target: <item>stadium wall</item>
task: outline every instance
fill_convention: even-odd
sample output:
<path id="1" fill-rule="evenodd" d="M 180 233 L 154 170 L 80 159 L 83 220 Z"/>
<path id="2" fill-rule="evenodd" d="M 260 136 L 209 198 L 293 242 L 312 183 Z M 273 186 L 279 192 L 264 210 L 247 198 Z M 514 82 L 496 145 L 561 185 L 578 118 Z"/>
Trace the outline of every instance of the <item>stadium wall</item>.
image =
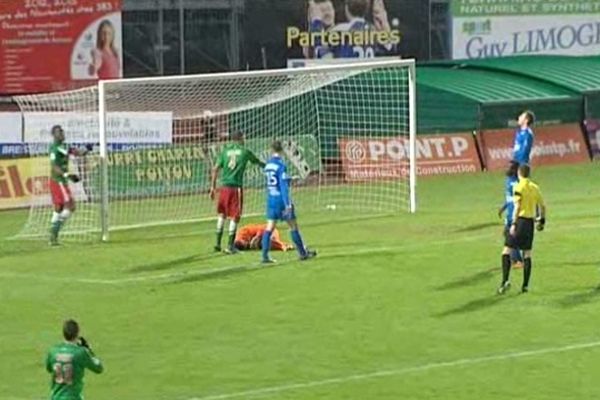
<path id="1" fill-rule="evenodd" d="M 564 124 L 562 125 L 546 126 L 535 128 L 535 140 L 532 152 L 532 166 L 571 164 L 586 162 L 590 161 L 588 148 L 580 124 Z M 515 133 L 513 129 L 502 129 L 500 130 L 484 130 L 478 136 L 478 144 L 482 158 L 482 162 L 486 170 L 494 171 L 506 169 L 508 163 L 512 158 L 513 151 L 512 147 Z"/>
<path id="2" fill-rule="evenodd" d="M 596 160 L 600 160 L 600 120 L 595 119 L 591 119 L 585 121 L 584 125 L 587 136 L 589 147 L 590 145 L 590 152 L 592 159 Z"/>

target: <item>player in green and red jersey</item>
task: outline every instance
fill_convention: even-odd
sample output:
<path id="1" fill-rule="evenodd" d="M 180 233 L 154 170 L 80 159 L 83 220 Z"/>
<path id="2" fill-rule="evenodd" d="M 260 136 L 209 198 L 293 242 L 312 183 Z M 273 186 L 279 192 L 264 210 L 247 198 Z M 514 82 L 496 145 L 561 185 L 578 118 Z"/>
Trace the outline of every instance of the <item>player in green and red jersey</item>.
<path id="1" fill-rule="evenodd" d="M 88 343 L 83 337 L 79 337 L 79 327 L 76 321 L 72 320 L 66 320 L 63 326 L 63 334 L 65 341 L 52 347 L 49 351 L 46 360 L 46 371 L 51 374 L 51 400 L 84 400 L 82 395 L 84 374 L 86 369 L 99 374 L 103 371 L 103 365 L 99 359 L 95 356 Z"/>
<path id="2" fill-rule="evenodd" d="M 51 167 L 49 186 L 54 210 L 51 221 L 51 228 L 50 245 L 58 245 L 58 235 L 61 229 L 64 224 L 75 210 L 75 203 L 68 184 L 69 181 L 75 182 L 79 182 L 80 179 L 78 175 L 69 173 L 69 155 L 82 156 L 88 153 L 92 149 L 90 144 L 85 152 L 69 146 L 65 142 L 65 136 L 64 131 L 60 125 L 54 125 L 51 130 L 53 141 L 49 151 Z"/>
<path id="3" fill-rule="evenodd" d="M 228 244 L 226 252 L 231 254 L 239 252 L 234 245 L 237 227 L 241 217 L 243 206 L 243 187 L 244 175 L 248 162 L 263 168 L 266 164 L 261 161 L 249 150 L 244 145 L 244 137 L 242 132 L 236 132 L 231 135 L 232 142 L 225 145 L 218 157 L 217 161 L 212 171 L 212 175 L 210 193 L 210 198 L 214 200 L 216 189 L 216 184 L 219 171 L 221 171 L 221 176 L 218 202 L 217 207 L 218 218 L 215 251 L 221 251 L 221 241 L 226 217 L 230 220 Z"/>

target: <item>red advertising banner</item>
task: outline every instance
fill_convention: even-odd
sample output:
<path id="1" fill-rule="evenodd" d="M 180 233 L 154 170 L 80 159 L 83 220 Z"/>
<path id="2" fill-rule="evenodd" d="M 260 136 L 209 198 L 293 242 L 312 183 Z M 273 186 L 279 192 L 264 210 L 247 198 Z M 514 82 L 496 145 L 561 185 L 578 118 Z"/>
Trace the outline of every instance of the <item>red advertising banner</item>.
<path id="1" fill-rule="evenodd" d="M 11 0 L 0 2 L 0 93 L 7 94 L 32 93 L 67 90 L 89 85 L 98 79 L 122 78 L 122 67 L 121 0 Z"/>
<path id="2" fill-rule="evenodd" d="M 531 155 L 531 163 L 534 166 L 578 163 L 590 160 L 582 131 L 578 124 L 561 125 L 540 127 L 534 129 L 535 135 L 534 144 Z M 506 168 L 513 155 L 514 130 L 505 129 L 501 130 L 490 130 L 482 132 L 480 142 L 485 165 L 488 170 L 502 170 Z"/>
<path id="3" fill-rule="evenodd" d="M 593 159 L 596 160 L 600 159 L 600 120 L 587 120 L 585 123 L 586 130 L 588 137 L 588 141 L 590 145 L 590 148 Z"/>
<path id="4" fill-rule="evenodd" d="M 407 176 L 409 172 L 408 156 L 409 152 L 408 140 L 404 137 L 366 138 L 348 138 L 339 139 L 338 141 L 343 170 L 347 181 L 365 181 L 377 179 L 397 179 Z M 446 174 L 455 174 L 480 171 L 481 167 L 474 140 L 472 135 L 459 133 L 444 135 L 419 135 L 416 142 L 417 174 L 423 176 Z"/>

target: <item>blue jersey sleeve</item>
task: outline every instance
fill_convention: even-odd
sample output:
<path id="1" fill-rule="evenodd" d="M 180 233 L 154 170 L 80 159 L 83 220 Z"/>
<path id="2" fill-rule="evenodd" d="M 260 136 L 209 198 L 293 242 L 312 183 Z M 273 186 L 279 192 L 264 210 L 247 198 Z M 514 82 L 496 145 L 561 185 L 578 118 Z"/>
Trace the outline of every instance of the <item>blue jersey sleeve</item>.
<path id="1" fill-rule="evenodd" d="M 284 204 L 287 208 L 291 206 L 290 189 L 290 179 L 287 174 L 287 170 L 285 166 L 286 165 L 282 165 L 278 172 L 278 178 L 280 189 L 281 196 Z"/>
<path id="2" fill-rule="evenodd" d="M 527 132 L 523 145 L 524 159 L 526 159 L 526 163 L 529 163 L 530 159 L 530 156 L 533 144 L 533 136 L 531 132 Z"/>
<path id="3" fill-rule="evenodd" d="M 321 37 L 316 36 L 314 42 L 313 54 L 312 57 L 318 59 L 326 57 L 331 52 L 327 46 L 323 46 Z M 323 21 L 317 18 L 311 20 L 309 26 L 309 32 L 326 32 L 326 27 Z"/>
<path id="4" fill-rule="evenodd" d="M 504 200 L 504 206 L 507 207 L 512 203 L 513 187 L 513 186 L 511 178 L 507 178 L 505 184 L 505 188 L 504 195 L 505 193 Z"/>
<path id="5" fill-rule="evenodd" d="M 514 186 L 518 183 L 518 179 L 510 177 L 506 179 L 505 190 L 505 201 L 506 215 L 505 222 L 506 226 L 510 226 L 512 224 L 512 220 L 514 211 L 514 202 L 513 198 Z"/>
<path id="6" fill-rule="evenodd" d="M 371 58 L 375 56 L 375 48 L 372 46 L 367 44 L 361 45 L 352 45 L 348 43 L 341 43 L 336 46 L 332 46 L 332 50 L 335 58 Z M 334 28 L 337 32 L 344 34 L 346 32 L 352 32 L 369 34 L 370 30 L 366 22 L 367 21 L 355 21 L 352 23 L 344 23 L 339 25 Z"/>
<path id="7" fill-rule="evenodd" d="M 317 18 L 313 19 L 310 22 L 309 28 L 310 32 L 317 32 L 325 30 L 325 26 L 322 20 Z M 320 42 L 320 38 L 318 38 L 319 40 Z"/>

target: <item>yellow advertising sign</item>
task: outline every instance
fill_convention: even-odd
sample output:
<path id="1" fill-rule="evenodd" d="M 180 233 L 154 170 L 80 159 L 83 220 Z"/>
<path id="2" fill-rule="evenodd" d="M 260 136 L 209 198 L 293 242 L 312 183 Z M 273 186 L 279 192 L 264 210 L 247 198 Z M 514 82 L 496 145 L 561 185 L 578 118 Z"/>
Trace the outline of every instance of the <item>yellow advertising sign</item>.
<path id="1" fill-rule="evenodd" d="M 48 179 L 49 162 L 46 157 L 36 158 L 0 160 L 0 209 L 5 209 L 29 207 L 32 195 L 42 195 L 49 192 L 48 187 Z"/>

